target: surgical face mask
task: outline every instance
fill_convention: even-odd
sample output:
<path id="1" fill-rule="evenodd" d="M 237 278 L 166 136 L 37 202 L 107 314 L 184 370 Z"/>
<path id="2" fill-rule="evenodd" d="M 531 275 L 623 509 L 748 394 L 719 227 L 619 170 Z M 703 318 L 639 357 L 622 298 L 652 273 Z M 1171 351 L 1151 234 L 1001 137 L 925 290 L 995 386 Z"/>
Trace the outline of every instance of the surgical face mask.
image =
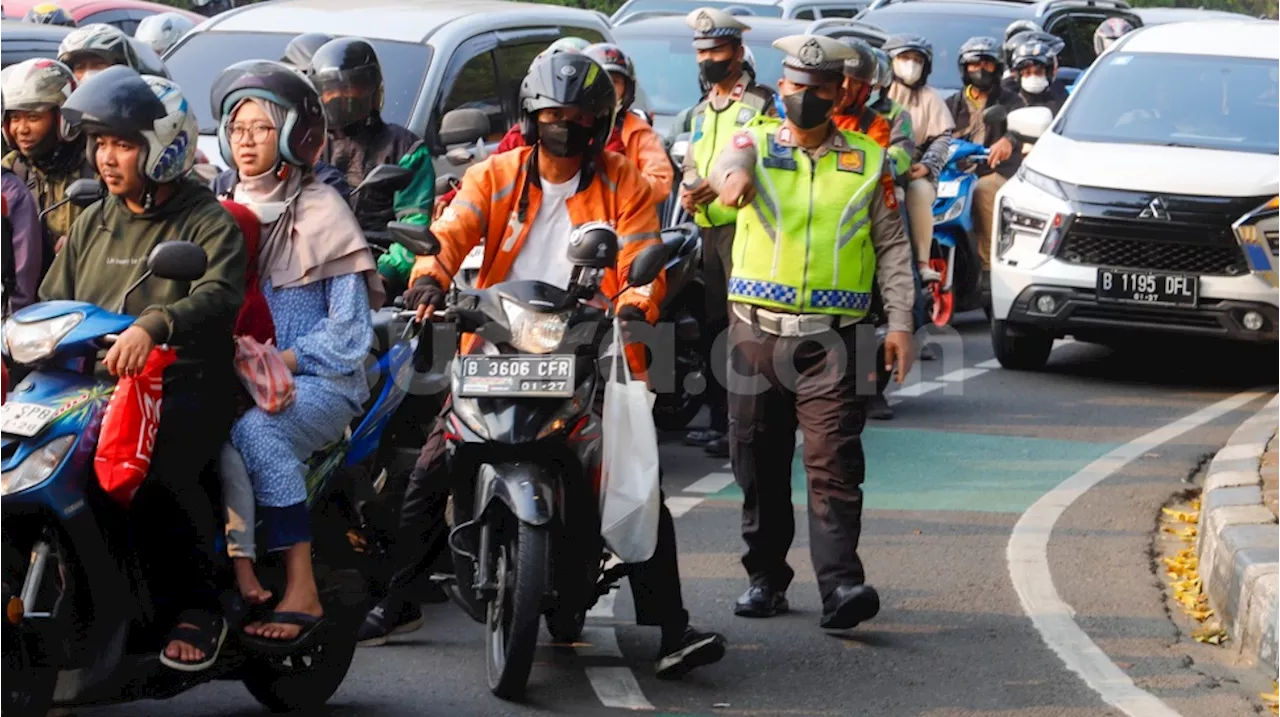
<path id="1" fill-rule="evenodd" d="M 913 85 L 920 80 L 923 73 L 923 63 L 913 59 L 898 58 L 893 61 L 894 74 L 904 83 L 908 85 Z"/>
<path id="2" fill-rule="evenodd" d="M 1049 86 L 1049 81 L 1046 76 L 1036 75 L 1032 75 L 1022 77 L 1020 83 L 1022 90 L 1028 94 L 1037 95 L 1046 91 Z"/>
<path id="3" fill-rule="evenodd" d="M 553 156 L 560 157 L 576 157 L 585 154 L 590 143 L 591 137 L 591 130 L 576 123 L 563 121 L 538 124 L 540 145 Z"/>
<path id="4" fill-rule="evenodd" d="M 996 86 L 998 77 L 994 72 L 983 69 L 975 72 L 966 72 L 966 79 L 967 82 L 981 92 L 988 92 Z"/>
<path id="5" fill-rule="evenodd" d="M 727 79 L 730 75 L 733 59 L 721 60 L 711 60 L 707 59 L 699 63 L 700 72 L 703 78 L 712 84 L 717 84 Z"/>
<path id="6" fill-rule="evenodd" d="M 806 89 L 782 97 L 787 119 L 798 128 L 802 130 L 814 129 L 827 121 L 835 100 L 820 98 L 813 89 Z"/>

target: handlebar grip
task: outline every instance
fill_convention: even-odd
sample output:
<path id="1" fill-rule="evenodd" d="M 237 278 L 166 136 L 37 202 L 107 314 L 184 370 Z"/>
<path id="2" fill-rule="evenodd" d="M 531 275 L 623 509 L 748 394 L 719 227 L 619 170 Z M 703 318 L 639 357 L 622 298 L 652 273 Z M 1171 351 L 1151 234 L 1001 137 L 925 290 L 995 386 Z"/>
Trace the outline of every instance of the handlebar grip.
<path id="1" fill-rule="evenodd" d="M 429 319 L 422 322 L 418 337 L 418 342 L 412 358 L 414 371 L 421 374 L 429 371 L 432 367 L 434 352 L 434 325 Z"/>

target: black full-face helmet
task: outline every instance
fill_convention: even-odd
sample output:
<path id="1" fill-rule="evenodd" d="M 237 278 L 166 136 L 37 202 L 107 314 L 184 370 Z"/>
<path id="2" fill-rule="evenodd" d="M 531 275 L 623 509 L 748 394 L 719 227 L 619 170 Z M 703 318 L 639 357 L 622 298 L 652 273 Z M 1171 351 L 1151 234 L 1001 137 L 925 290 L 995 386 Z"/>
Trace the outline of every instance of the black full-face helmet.
<path id="1" fill-rule="evenodd" d="M 617 103 L 613 84 L 604 68 L 585 54 L 559 53 L 538 58 L 532 64 L 521 85 L 520 94 L 520 125 L 526 144 L 533 145 L 538 141 L 537 111 L 550 108 L 577 107 L 594 118 L 591 127 L 591 140 L 587 148 L 588 157 L 602 152 L 612 131 Z"/>
<path id="2" fill-rule="evenodd" d="M 289 42 L 284 51 L 280 61 L 293 66 L 306 74 L 310 74 L 312 59 L 316 52 L 324 45 L 334 40 L 332 36 L 324 33 L 312 32 L 299 35 Z"/>
<path id="3" fill-rule="evenodd" d="M 381 110 L 384 98 L 383 77 L 379 60 L 373 46 L 365 40 L 358 38 L 339 38 L 324 44 L 312 55 L 310 76 L 321 96 L 330 128 L 340 128 L 362 123 Z"/>

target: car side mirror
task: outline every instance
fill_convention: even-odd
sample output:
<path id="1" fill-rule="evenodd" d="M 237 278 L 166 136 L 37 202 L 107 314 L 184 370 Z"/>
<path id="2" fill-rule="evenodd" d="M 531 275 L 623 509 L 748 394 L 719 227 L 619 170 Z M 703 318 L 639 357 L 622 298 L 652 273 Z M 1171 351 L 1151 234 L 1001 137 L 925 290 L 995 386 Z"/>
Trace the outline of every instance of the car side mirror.
<path id="1" fill-rule="evenodd" d="M 387 227 L 393 239 L 417 256 L 433 256 L 439 253 L 441 247 L 439 241 L 426 226 L 394 221 L 388 223 Z"/>
<path id="2" fill-rule="evenodd" d="M 380 164 L 373 168 L 353 191 L 353 193 L 371 189 L 383 192 L 392 193 L 406 188 L 412 183 L 414 176 L 414 171 L 392 164 Z"/>
<path id="3" fill-rule="evenodd" d="M 98 180 L 85 178 L 76 180 L 69 185 L 66 191 L 66 196 L 69 202 L 77 207 L 84 208 L 89 206 L 102 198 L 103 194 L 103 187 Z"/>
<path id="4" fill-rule="evenodd" d="M 1009 130 L 1021 137 L 1027 139 L 1037 139 L 1045 133 L 1053 120 L 1053 113 L 1048 107 L 1025 107 L 1014 111 L 1008 114 L 1008 120 Z"/>
<path id="5" fill-rule="evenodd" d="M 567 255 L 571 264 L 577 267 L 592 269 L 606 269 L 616 265 L 618 246 L 618 237 L 613 228 L 603 222 L 592 222 L 575 229 L 571 235 Z"/>
<path id="6" fill-rule="evenodd" d="M 1009 115 L 1008 110 L 1005 106 L 997 104 L 986 109 L 983 113 L 984 122 L 989 125 L 1002 125 L 1007 121 Z"/>
<path id="7" fill-rule="evenodd" d="M 665 267 L 669 252 L 664 244 L 658 243 L 645 248 L 633 259 L 630 265 L 627 278 L 627 284 L 631 287 L 645 286 L 657 279 Z"/>
<path id="8" fill-rule="evenodd" d="M 440 143 L 446 147 L 453 147 L 459 145 L 469 145 L 487 136 L 490 132 L 490 121 L 488 117 L 483 111 L 472 108 L 459 108 L 446 113 L 441 120 L 441 125 L 438 135 Z"/>
<path id="9" fill-rule="evenodd" d="M 155 277 L 176 281 L 190 282 L 201 278 L 206 272 L 208 260 L 205 250 L 193 242 L 173 240 L 162 242 L 152 250 L 147 260 L 147 268 Z"/>

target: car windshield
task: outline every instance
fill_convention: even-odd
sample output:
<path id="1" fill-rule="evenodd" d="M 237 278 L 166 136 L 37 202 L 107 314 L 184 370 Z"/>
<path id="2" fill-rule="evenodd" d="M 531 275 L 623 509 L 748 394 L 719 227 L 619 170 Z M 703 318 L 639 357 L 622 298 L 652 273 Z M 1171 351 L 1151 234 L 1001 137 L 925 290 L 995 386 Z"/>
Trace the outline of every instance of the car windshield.
<path id="1" fill-rule="evenodd" d="M 687 35 L 676 38 L 640 37 L 626 37 L 619 27 L 615 32 L 620 44 L 635 62 L 639 85 L 643 88 L 651 112 L 662 115 L 675 115 L 699 102 L 702 96 L 699 85 L 697 63 L 691 41 Z M 781 73 L 782 53 L 771 46 L 772 39 L 753 38 L 756 42 L 747 42 L 754 56 L 758 82 L 770 88 L 775 87 Z"/>
<path id="2" fill-rule="evenodd" d="M 218 74 L 231 64 L 250 59 L 279 60 L 294 34 L 205 32 L 195 34 L 166 57 L 165 62 L 171 75 L 195 110 L 202 133 L 211 134 L 215 128 L 209 104 L 211 87 Z M 382 116 L 389 122 L 406 125 L 415 106 L 431 55 L 430 48 L 423 45 L 371 40 L 384 70 L 385 95 Z M 384 68 L 397 68 L 393 73 Z"/>
<path id="3" fill-rule="evenodd" d="M 746 4 L 729 0 L 636 0 L 629 4 L 617 14 L 618 19 L 641 13 L 649 13 L 653 12 L 686 14 L 701 7 L 724 8 L 732 6 L 736 8 L 749 10 L 749 14 L 770 17 L 782 17 L 782 7 L 775 5 Z"/>
<path id="4" fill-rule="evenodd" d="M 937 13 L 879 13 L 872 11 L 860 19 L 885 31 L 888 35 L 901 34 L 915 34 L 927 38 L 933 44 L 934 56 L 929 84 L 938 89 L 957 91 L 964 86 L 956 63 L 958 50 L 969 39 L 976 36 L 985 36 L 1002 39 L 1010 19 L 1001 17 Z"/>
<path id="5" fill-rule="evenodd" d="M 1067 138 L 1082 141 L 1145 144 L 1277 154 L 1280 137 L 1276 119 L 1280 104 L 1280 73 L 1275 60 L 1148 53 L 1120 53 L 1101 58 L 1064 113 L 1058 132 Z"/>

